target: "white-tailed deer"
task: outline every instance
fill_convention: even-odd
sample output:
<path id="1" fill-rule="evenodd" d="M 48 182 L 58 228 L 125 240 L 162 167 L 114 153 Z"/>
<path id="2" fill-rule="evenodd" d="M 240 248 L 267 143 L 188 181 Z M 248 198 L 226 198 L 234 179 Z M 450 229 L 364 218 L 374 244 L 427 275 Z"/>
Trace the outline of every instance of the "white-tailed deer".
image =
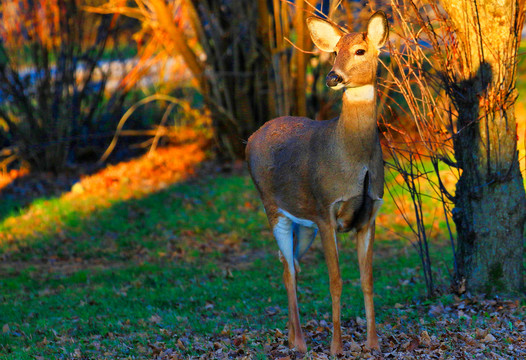
<path id="1" fill-rule="evenodd" d="M 332 300 L 333 334 L 330 353 L 337 354 L 342 352 L 340 316 L 340 302 L 342 283 L 339 266 L 336 232 L 356 231 L 358 258 L 367 319 L 367 347 L 378 348 L 373 299 L 372 256 L 376 214 L 382 203 L 384 180 L 383 160 L 377 125 L 376 92 L 376 78 L 379 50 L 385 43 L 388 37 L 388 23 L 384 13 L 378 10 L 369 20 L 366 33 L 343 33 L 339 28 L 324 20 L 314 17 L 307 18 L 307 23 L 313 42 L 321 51 L 336 53 L 334 64 L 326 79 L 327 85 L 333 89 L 344 88 L 342 112 L 339 118 L 326 121 L 316 121 L 302 117 L 281 117 L 268 122 L 250 137 L 246 150 L 246 156 L 251 176 L 261 196 L 267 217 L 280 250 L 280 257 L 284 265 L 284 281 L 288 296 L 289 320 L 289 346 L 305 353 L 307 349 L 300 323 L 296 292 L 296 275 L 299 270 L 297 262 L 308 249 L 319 229 L 330 278 L 330 291 Z"/>

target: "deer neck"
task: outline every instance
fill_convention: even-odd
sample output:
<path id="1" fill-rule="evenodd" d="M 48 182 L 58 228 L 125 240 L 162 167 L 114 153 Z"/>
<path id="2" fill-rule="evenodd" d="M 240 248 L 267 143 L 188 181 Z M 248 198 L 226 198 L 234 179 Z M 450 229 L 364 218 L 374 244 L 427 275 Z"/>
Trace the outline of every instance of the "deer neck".
<path id="1" fill-rule="evenodd" d="M 342 111 L 338 121 L 338 128 L 337 135 L 339 139 L 339 143 L 343 146 L 349 156 L 365 159 L 369 157 L 368 155 L 377 149 L 378 140 L 378 136 L 376 104 L 376 89 L 374 85 L 366 85 L 361 87 L 349 88 L 344 92 L 342 102 Z"/>

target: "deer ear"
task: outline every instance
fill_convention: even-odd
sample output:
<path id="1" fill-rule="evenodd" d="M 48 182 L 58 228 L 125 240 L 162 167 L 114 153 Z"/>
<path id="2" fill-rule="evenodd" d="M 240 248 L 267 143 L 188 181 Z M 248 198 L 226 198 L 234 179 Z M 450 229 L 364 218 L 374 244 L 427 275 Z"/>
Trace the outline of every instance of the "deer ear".
<path id="1" fill-rule="evenodd" d="M 367 29 L 367 37 L 377 48 L 381 48 L 387 40 L 389 36 L 389 28 L 387 18 L 385 13 L 381 10 L 374 13 L 371 17 L 368 22 Z"/>
<path id="2" fill-rule="evenodd" d="M 317 47 L 322 51 L 327 52 L 334 52 L 337 44 L 340 39 L 344 34 L 339 28 L 332 24 L 327 21 L 317 17 L 308 17 L 306 21 L 312 40 Z"/>

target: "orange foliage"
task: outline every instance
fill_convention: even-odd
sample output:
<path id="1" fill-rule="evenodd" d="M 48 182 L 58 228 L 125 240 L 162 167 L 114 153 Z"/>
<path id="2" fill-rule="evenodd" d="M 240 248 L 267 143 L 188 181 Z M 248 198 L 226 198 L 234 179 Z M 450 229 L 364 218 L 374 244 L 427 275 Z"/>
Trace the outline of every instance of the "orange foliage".
<path id="1" fill-rule="evenodd" d="M 152 155 L 145 155 L 139 158 L 109 166 L 95 174 L 85 177 L 73 187 L 71 191 L 63 196 L 69 199 L 84 197 L 92 197 L 96 198 L 101 196 L 112 199 L 124 200 L 160 190 L 168 186 L 186 179 L 195 174 L 195 167 L 207 157 L 199 141 L 185 144 L 157 149 Z"/>
<path id="2" fill-rule="evenodd" d="M 155 68 L 161 82 L 165 82 L 169 78 L 167 85 L 173 86 L 174 81 L 183 82 L 189 81 L 198 87 L 202 86 L 202 74 L 204 70 L 204 61 L 197 37 L 191 24 L 192 20 L 192 15 L 195 11 L 191 2 L 180 0 L 167 1 L 163 0 L 136 0 L 128 2 L 121 0 L 109 0 L 99 6 L 84 6 L 85 10 L 91 13 L 121 15 L 139 20 L 142 25 L 139 31 L 132 36 L 137 45 L 138 51 L 138 61 L 119 85 L 126 90 L 137 84 L 141 78 Z M 163 74 L 166 70 L 167 74 Z"/>
<path id="3" fill-rule="evenodd" d="M 14 169 L 4 173 L 2 171 L 0 174 L 0 191 L 6 187 L 12 182 L 18 178 L 20 178 L 25 176 L 29 174 L 29 170 L 25 168 L 23 168 L 19 170 Z"/>
<path id="4" fill-rule="evenodd" d="M 516 104 L 516 117 L 517 125 L 518 143 L 517 145 L 519 153 L 519 159 L 521 171 L 523 175 L 523 178 L 526 178 L 526 101 L 518 101 Z"/>
<path id="5" fill-rule="evenodd" d="M 4 1 L 0 8 L 3 26 L 0 27 L 0 37 L 8 46 L 19 47 L 24 45 L 28 39 L 39 39 L 40 43 L 45 44 L 50 47 L 59 45 L 60 38 L 58 35 L 60 31 L 59 7 L 58 0 L 44 0 L 36 1 L 20 0 Z"/>

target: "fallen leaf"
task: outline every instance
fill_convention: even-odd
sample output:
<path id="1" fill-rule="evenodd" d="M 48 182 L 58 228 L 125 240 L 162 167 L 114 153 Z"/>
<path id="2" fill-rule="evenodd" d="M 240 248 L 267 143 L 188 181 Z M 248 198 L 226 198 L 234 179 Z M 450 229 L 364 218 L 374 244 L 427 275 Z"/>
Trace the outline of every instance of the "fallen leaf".
<path id="1" fill-rule="evenodd" d="M 431 343 L 431 339 L 427 331 L 423 330 L 420 336 L 420 343 L 425 346 L 428 347 Z"/>
<path id="2" fill-rule="evenodd" d="M 177 347 L 182 350 L 186 350 L 186 348 L 184 344 L 181 340 L 182 339 L 178 339 L 177 342 Z"/>
<path id="3" fill-rule="evenodd" d="M 419 346 L 419 340 L 415 338 L 410 341 L 407 342 L 401 347 L 405 350 L 409 352 L 411 352 Z"/>
<path id="4" fill-rule="evenodd" d="M 496 338 L 491 334 L 487 334 L 482 341 L 485 343 L 491 343 L 495 342 Z"/>
<path id="5" fill-rule="evenodd" d="M 225 325 L 222 330 L 221 333 L 221 335 L 228 336 L 231 334 L 231 330 L 229 326 L 227 325 Z"/>
<path id="6" fill-rule="evenodd" d="M 246 344 L 247 340 L 245 335 L 243 333 L 243 335 L 235 339 L 234 338 L 233 345 L 235 346 L 239 346 L 243 344 Z"/>
<path id="7" fill-rule="evenodd" d="M 353 352 L 360 352 L 362 349 L 360 345 L 356 342 L 354 342 L 354 341 L 350 343 L 350 351 Z"/>
<path id="8" fill-rule="evenodd" d="M 253 204 L 248 201 L 244 204 L 245 209 L 249 210 L 253 210 L 255 208 Z"/>
<path id="9" fill-rule="evenodd" d="M 8 324 L 4 324 L 2 328 L 2 331 L 4 334 L 9 332 L 10 330 L 9 326 Z"/>
<path id="10" fill-rule="evenodd" d="M 477 339 L 481 339 L 485 338 L 488 334 L 489 330 L 487 329 L 483 330 L 479 328 L 478 327 L 475 331 L 476 337 Z"/>
<path id="11" fill-rule="evenodd" d="M 439 315 L 443 314 L 445 311 L 444 306 L 440 303 L 437 305 L 433 305 L 430 307 L 429 314 L 436 317 Z"/>
<path id="12" fill-rule="evenodd" d="M 148 320 L 150 322 L 154 324 L 159 324 L 162 320 L 162 319 L 159 315 L 155 314 L 151 316 Z"/>

